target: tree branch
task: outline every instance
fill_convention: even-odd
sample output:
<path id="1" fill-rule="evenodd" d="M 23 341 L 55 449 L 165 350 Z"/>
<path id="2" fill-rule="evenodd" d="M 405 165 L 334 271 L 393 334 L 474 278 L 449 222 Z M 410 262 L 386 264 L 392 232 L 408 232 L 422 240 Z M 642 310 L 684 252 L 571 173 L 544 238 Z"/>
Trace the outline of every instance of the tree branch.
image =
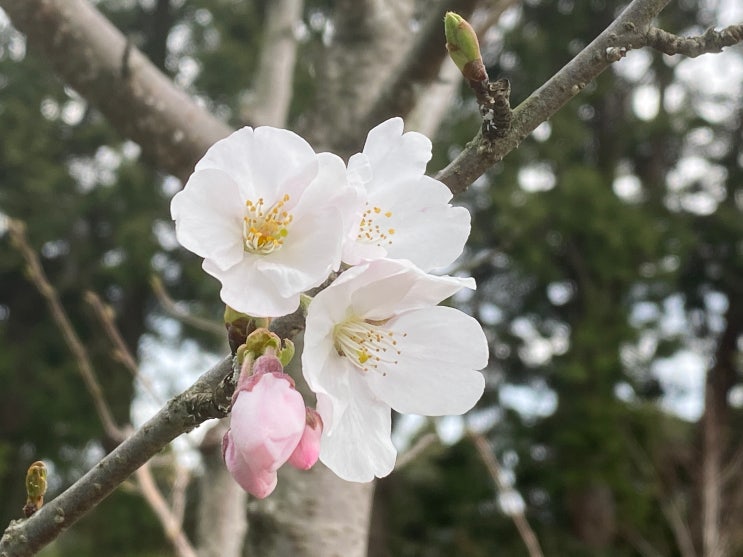
<path id="1" fill-rule="evenodd" d="M 120 133 L 138 143 L 147 157 L 162 169 L 184 180 L 192 172 L 194 164 L 215 141 L 228 135 L 232 130 L 201 107 L 175 86 L 99 12 L 85 0 L 0 0 L 0 5 L 7 13 L 15 27 L 27 35 L 30 46 L 48 60 L 55 72 L 102 112 Z"/>
<path id="2" fill-rule="evenodd" d="M 681 37 L 652 26 L 648 31 L 646 37 L 648 46 L 669 55 L 680 54 L 692 58 L 708 53 L 720 53 L 724 47 L 731 46 L 743 41 L 743 24 L 728 26 L 720 31 L 716 31 L 712 28 L 708 29 L 703 35 L 691 37 Z"/>
<path id="3" fill-rule="evenodd" d="M 446 12 L 455 10 L 466 18 L 472 13 L 478 0 L 440 0 L 432 9 L 421 29 L 415 37 L 405 57 L 381 89 L 377 97 L 363 118 L 360 129 L 364 131 L 393 116 L 406 116 L 414 107 L 416 98 L 415 89 L 433 82 L 439 73 L 442 64 L 448 57 L 443 38 L 443 19 Z"/>
<path id="4" fill-rule="evenodd" d="M 521 143 L 539 124 L 548 119 L 614 62 L 619 59 L 614 53 L 623 49 L 639 48 L 649 44 L 650 24 L 660 11 L 668 4 L 669 0 L 634 0 L 601 34 L 543 85 L 514 109 L 511 129 L 498 141 L 489 141 L 479 133 L 466 146 L 460 155 L 436 175 L 437 179 L 445 183 L 455 194 L 463 191 L 492 165 L 501 160 Z"/>
<path id="5" fill-rule="evenodd" d="M 224 379 L 232 375 L 232 358 L 228 356 L 206 372 L 188 389 L 173 398 L 151 419 L 104 458 L 78 481 L 28 519 L 11 522 L 0 541 L 0 554 L 4 557 L 23 557 L 32 555 L 46 545 L 104 499 L 122 482 L 176 437 L 193 429 L 208 419 L 224 417 L 228 411 L 233 388 Z"/>
<path id="6" fill-rule="evenodd" d="M 500 467 L 490 444 L 483 435 L 470 430 L 467 434 L 471 439 L 497 488 L 498 492 L 504 493 L 512 489 L 504 482 Z M 523 511 L 519 510 L 508 513 L 515 525 L 521 538 L 525 545 L 530 557 L 543 557 L 543 553 L 537 537 L 530 525 Z"/>
<path id="7" fill-rule="evenodd" d="M 358 151 L 366 130 L 361 128 L 364 117 L 379 96 L 386 82 L 394 73 L 412 40 L 409 23 L 413 10 L 413 0 L 400 0 L 393 2 L 374 0 L 337 0 L 334 4 L 334 36 L 318 64 L 320 86 L 314 108 L 303 123 L 302 135 L 308 138 L 316 149 L 331 151 L 342 156 L 346 156 Z"/>
<path id="8" fill-rule="evenodd" d="M 112 440 L 118 442 L 123 439 L 124 433 L 114 419 L 106 400 L 101 386 L 98 380 L 88 353 L 76 332 L 60 301 L 56 291 L 49 282 L 36 252 L 30 245 L 26 236 L 24 223 L 14 219 L 8 219 L 8 230 L 13 244 L 24 259 L 29 278 L 46 301 L 50 312 L 66 343 L 76 360 L 78 369 L 88 392 L 93 402 L 97 414 L 106 435 Z"/>
<path id="9" fill-rule="evenodd" d="M 137 469 L 136 474 L 141 493 L 157 516 L 165 532 L 167 538 L 177 553 L 177 557 L 197 557 L 196 552 L 183 531 L 181 519 L 168 505 L 155 482 L 150 469 L 149 462 Z"/>
<path id="10" fill-rule="evenodd" d="M 166 313 L 185 324 L 193 327 L 199 330 L 221 337 L 225 336 L 225 328 L 223 324 L 212 320 L 203 318 L 193 315 L 188 311 L 180 308 L 167 291 L 159 277 L 153 275 L 150 281 L 151 286 L 156 297 Z"/>
<path id="11" fill-rule="evenodd" d="M 254 79 L 253 89 L 246 97 L 241 110 L 243 120 L 254 126 L 267 125 L 280 127 L 285 125 L 293 92 L 293 83 L 297 46 L 297 42 L 293 32 L 294 25 L 300 20 L 304 4 L 304 0 L 275 0 L 266 5 L 267 12 L 258 71 Z"/>

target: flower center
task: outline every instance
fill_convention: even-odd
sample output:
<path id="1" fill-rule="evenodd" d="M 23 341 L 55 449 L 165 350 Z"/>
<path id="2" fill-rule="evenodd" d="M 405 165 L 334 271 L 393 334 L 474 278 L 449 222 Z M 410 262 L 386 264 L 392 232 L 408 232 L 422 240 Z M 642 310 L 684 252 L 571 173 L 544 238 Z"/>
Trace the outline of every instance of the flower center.
<path id="1" fill-rule="evenodd" d="M 392 237 L 395 233 L 395 229 L 384 225 L 384 220 L 392 217 L 392 211 L 383 212 L 381 208 L 377 206 L 370 206 L 367 202 L 360 224 L 357 240 L 361 242 L 375 244 L 381 248 L 383 244 L 392 245 Z"/>
<path id="2" fill-rule="evenodd" d="M 283 208 L 291 197 L 286 193 L 281 200 L 266 208 L 264 198 L 259 198 L 255 204 L 252 200 L 246 200 L 246 214 L 244 218 L 243 231 L 244 249 L 248 252 L 263 255 L 268 254 L 280 248 L 283 244 L 283 240 L 288 234 L 288 227 L 294 216 Z"/>
<path id="3" fill-rule="evenodd" d="M 364 373 L 373 370 L 381 371 L 382 375 L 386 375 L 385 367 L 399 363 L 396 357 L 401 354 L 396 337 L 405 337 L 408 333 L 401 333 L 386 329 L 381 326 L 384 322 L 365 320 L 356 317 L 352 317 L 341 323 L 336 325 L 334 329 L 334 345 L 338 354 L 343 357 L 347 357 L 352 363 Z"/>

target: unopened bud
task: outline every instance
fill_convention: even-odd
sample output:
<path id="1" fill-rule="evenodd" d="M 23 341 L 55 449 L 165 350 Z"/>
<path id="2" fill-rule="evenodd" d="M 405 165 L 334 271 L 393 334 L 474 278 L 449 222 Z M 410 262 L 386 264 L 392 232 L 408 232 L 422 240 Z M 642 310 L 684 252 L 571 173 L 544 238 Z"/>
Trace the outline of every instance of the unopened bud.
<path id="1" fill-rule="evenodd" d="M 445 25 L 446 47 L 451 58 L 466 78 L 472 81 L 486 81 L 488 77 L 482 58 L 476 33 L 470 24 L 459 15 L 453 12 L 447 12 L 445 16 Z"/>
<path id="2" fill-rule="evenodd" d="M 41 508 L 47 488 L 47 471 L 45 465 L 42 461 L 36 461 L 29 467 L 26 477 L 26 482 L 27 500 L 23 510 L 26 517 L 28 518 Z"/>
<path id="3" fill-rule="evenodd" d="M 245 342 L 245 350 L 252 353 L 256 358 L 269 351 L 275 355 L 282 349 L 282 345 L 280 337 L 266 328 L 259 328 L 252 332 L 247 338 Z"/>
<path id="4" fill-rule="evenodd" d="M 290 457 L 288 461 L 292 466 L 301 470 L 309 470 L 317 461 L 319 456 L 321 439 L 323 428 L 323 423 L 321 418 L 317 411 L 311 408 L 306 408 L 306 423 L 305 428 L 299 443 Z"/>

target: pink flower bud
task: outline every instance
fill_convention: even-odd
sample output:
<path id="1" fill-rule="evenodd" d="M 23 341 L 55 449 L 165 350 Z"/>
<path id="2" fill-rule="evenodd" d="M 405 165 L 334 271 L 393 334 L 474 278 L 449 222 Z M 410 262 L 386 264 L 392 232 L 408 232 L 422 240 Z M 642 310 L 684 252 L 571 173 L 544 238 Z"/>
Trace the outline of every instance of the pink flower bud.
<path id="1" fill-rule="evenodd" d="M 293 467 L 303 470 L 308 470 L 315 464 L 318 459 L 320 450 L 320 443 L 323 427 L 323 423 L 319 414 L 313 408 L 306 408 L 306 424 L 300 441 L 288 461 Z"/>
<path id="2" fill-rule="evenodd" d="M 276 484 L 276 470 L 287 461 L 295 450 L 303 435 L 306 423 L 305 405 L 301 395 L 295 390 L 289 377 L 282 373 L 269 372 L 257 375 L 252 385 L 245 385 L 236 394 L 232 408 L 231 427 L 223 439 L 223 455 L 228 469 L 235 479 L 245 490 L 259 498 L 264 498 L 272 492 Z"/>
<path id="3" fill-rule="evenodd" d="M 265 354 L 255 360 L 252 370 L 254 375 L 265 373 L 283 373 L 283 366 L 278 357 L 272 354 Z"/>
<path id="4" fill-rule="evenodd" d="M 278 357 L 272 354 L 268 354 L 258 357 L 254 362 L 246 359 L 243 364 L 232 399 L 233 405 L 241 391 L 252 391 L 255 385 L 264 374 L 271 374 L 286 379 L 290 384 L 292 388 L 296 385 L 292 377 L 283 372 L 283 366 Z"/>

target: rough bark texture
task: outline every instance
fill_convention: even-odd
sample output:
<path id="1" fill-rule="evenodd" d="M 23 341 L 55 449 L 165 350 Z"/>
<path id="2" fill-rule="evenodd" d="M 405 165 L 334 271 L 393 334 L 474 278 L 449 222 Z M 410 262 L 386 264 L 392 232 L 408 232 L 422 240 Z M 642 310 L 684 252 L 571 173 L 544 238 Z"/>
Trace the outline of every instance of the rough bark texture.
<path id="1" fill-rule="evenodd" d="M 381 94 L 384 83 L 390 77 L 411 43 L 412 37 L 409 27 L 414 5 L 413 0 L 390 2 L 383 0 L 338 0 L 336 4 L 335 33 L 329 48 L 322 60 L 319 73 L 322 85 L 317 98 L 317 109 L 309 119 L 304 132 L 316 149 L 329 150 L 343 156 L 358 151 L 366 130 L 360 130 L 359 126 L 363 116 Z"/>
<path id="2" fill-rule="evenodd" d="M 447 11 L 455 11 L 465 18 L 469 18 L 477 4 L 477 0 L 443 0 L 436 3 L 425 17 L 420 30 L 409 42 L 405 55 L 394 72 L 390 74 L 373 103 L 369 106 L 361 117 L 361 123 L 359 127 L 363 130 L 367 130 L 387 119 L 396 116 L 406 116 L 415 106 L 417 89 L 426 84 L 432 83 L 438 75 L 443 61 L 447 59 L 448 55 L 442 39 L 442 22 Z"/>
<path id="3" fill-rule="evenodd" d="M 165 76 L 102 15 L 85 0 L 2 0 L 0 6 L 7 12 L 15 27 L 27 35 L 30 47 L 46 58 L 56 73 L 103 113 L 121 134 L 132 139 L 141 146 L 144 155 L 162 169 L 182 179 L 190 174 L 195 163 L 213 142 L 230 134 L 231 129 L 197 105 Z"/>
<path id="4" fill-rule="evenodd" d="M 251 528 L 249 555 L 253 557 L 290 557 L 301 556 L 324 557 L 362 557 L 366 555 L 373 487 L 374 483 L 352 483 L 341 480 L 323 465 L 319 463 L 309 471 L 301 471 L 285 466 L 279 471 L 279 483 L 276 491 L 269 499 L 251 502 L 249 517 Z"/>

